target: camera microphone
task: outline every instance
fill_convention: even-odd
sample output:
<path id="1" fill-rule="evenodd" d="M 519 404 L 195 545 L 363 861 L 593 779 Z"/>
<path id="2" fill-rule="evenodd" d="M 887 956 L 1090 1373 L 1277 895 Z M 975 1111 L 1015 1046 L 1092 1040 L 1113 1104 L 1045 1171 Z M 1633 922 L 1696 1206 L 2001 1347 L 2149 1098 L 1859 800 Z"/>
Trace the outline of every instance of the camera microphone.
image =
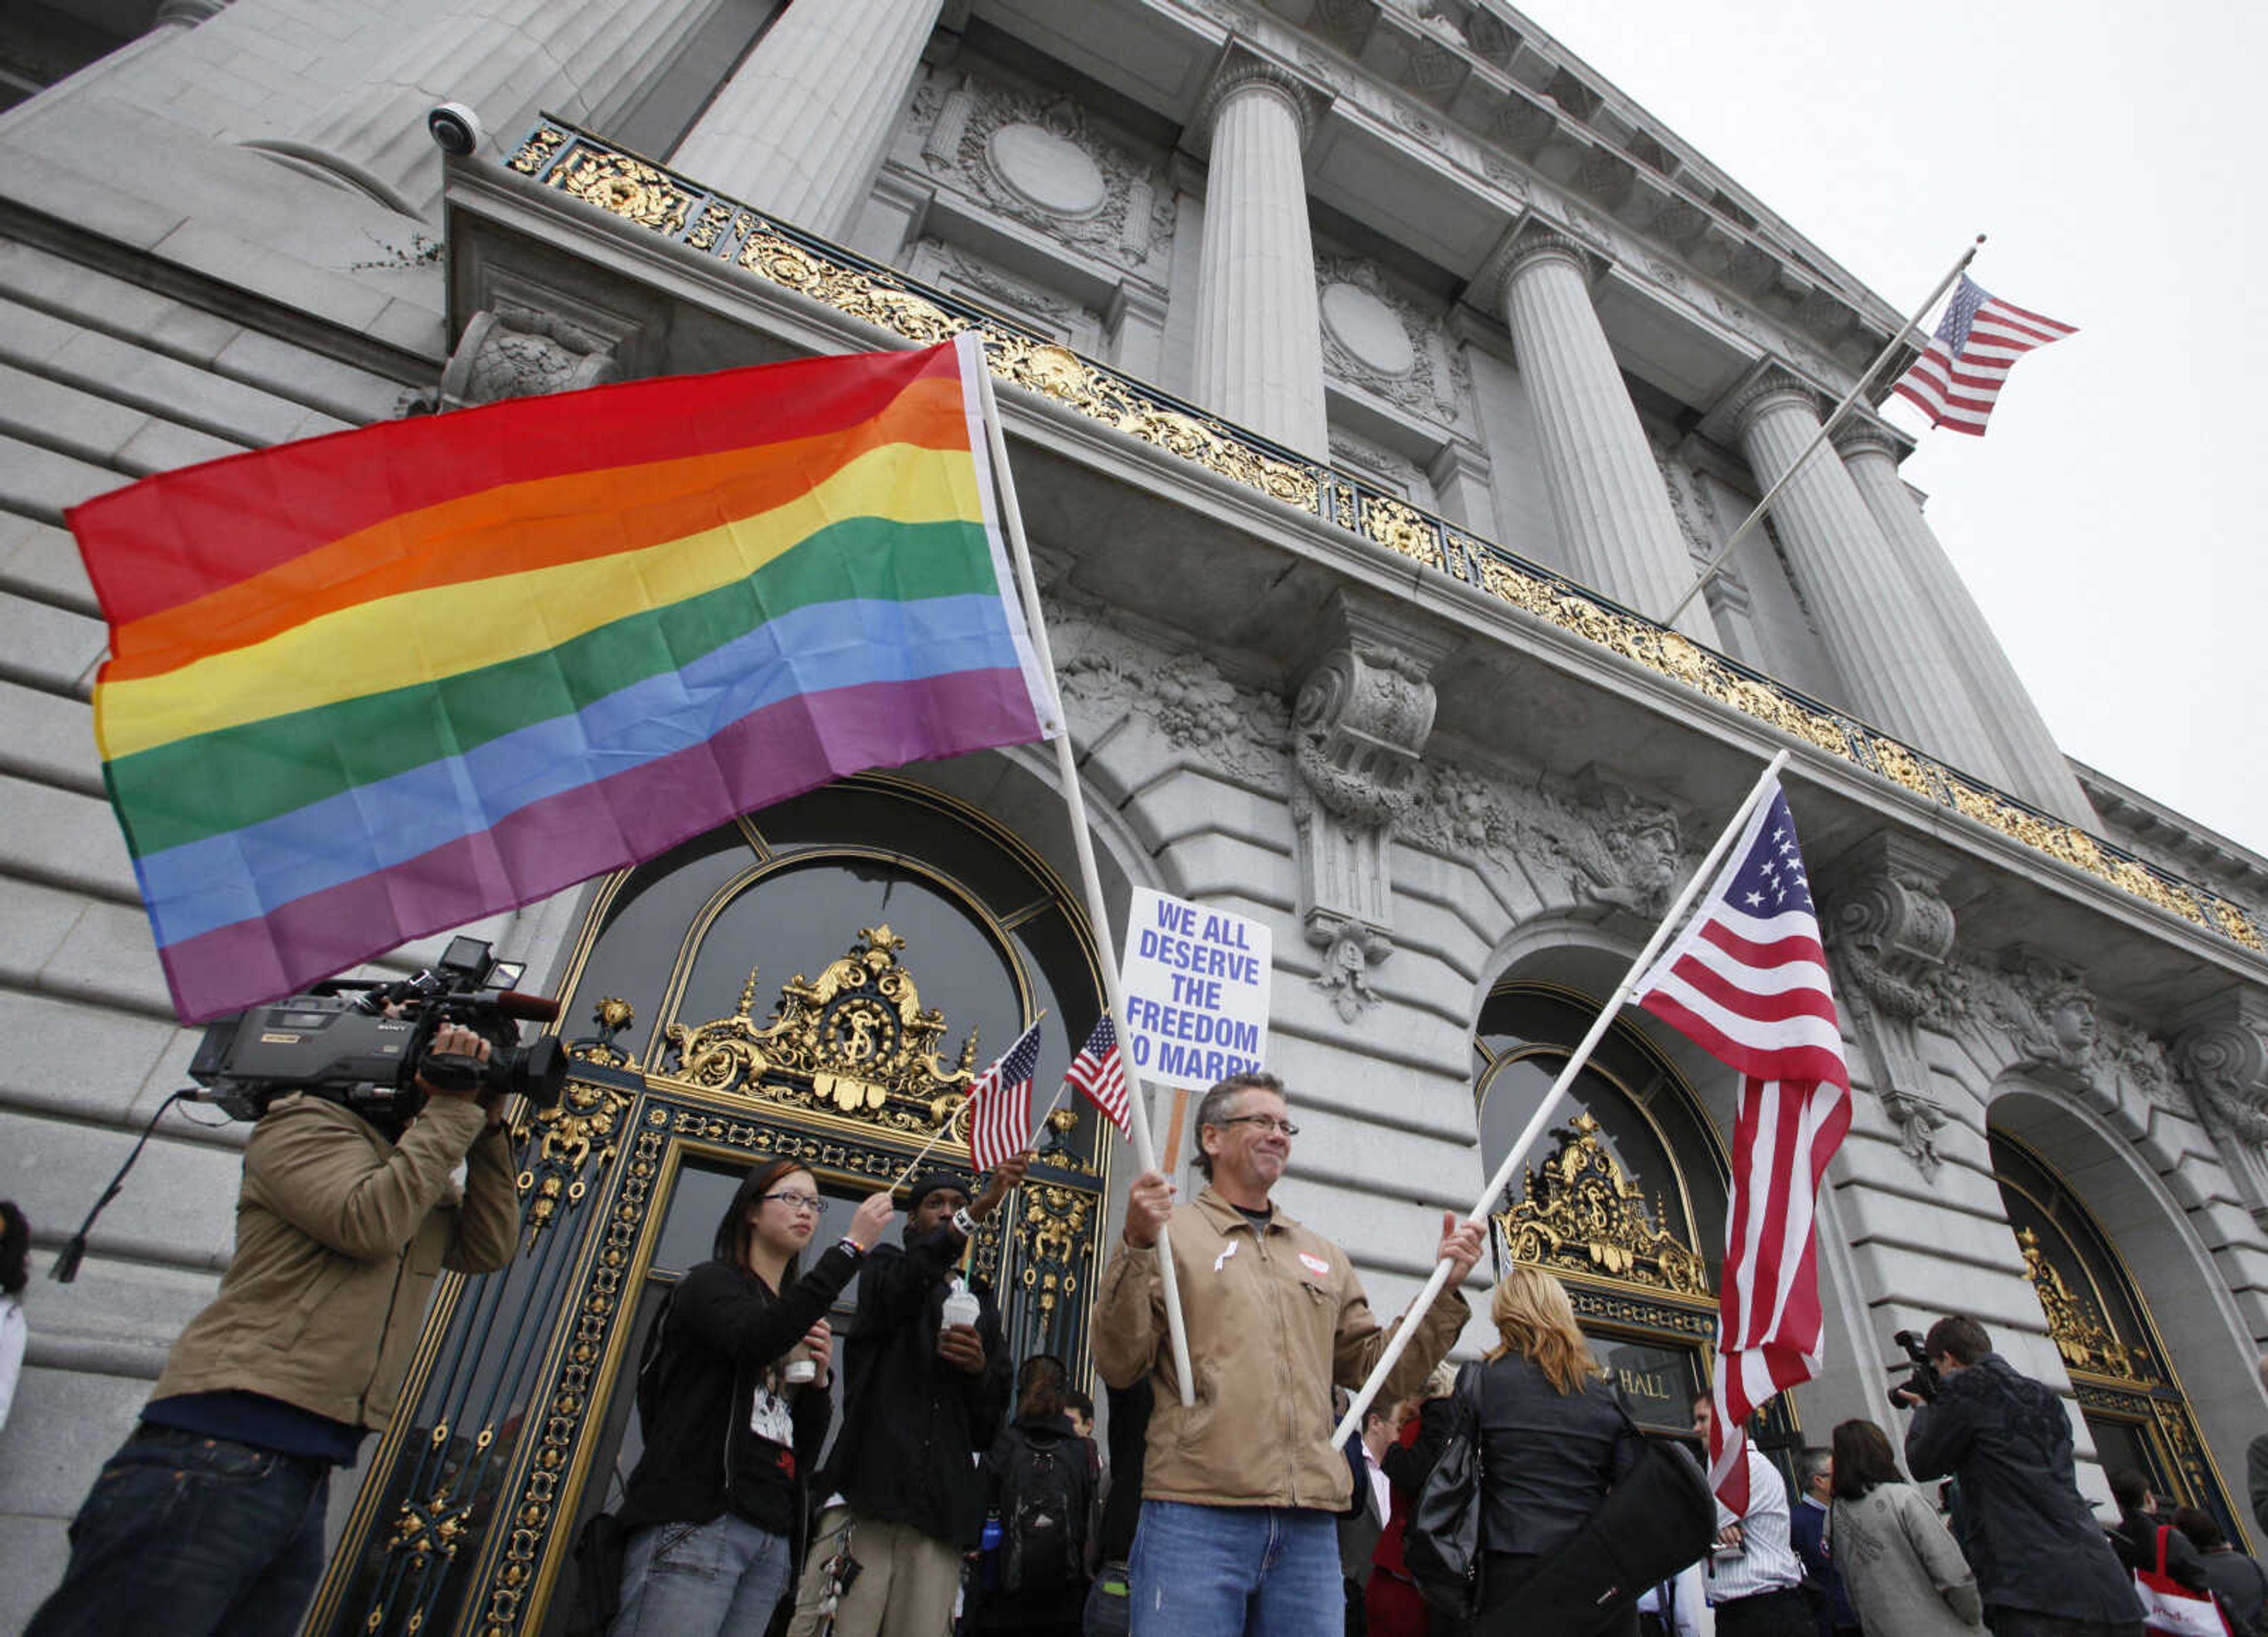
<path id="1" fill-rule="evenodd" d="M 516 1020 L 541 1023 L 554 1022 L 560 1015 L 560 1004 L 555 998 L 514 991 L 502 991 L 493 995 L 490 1000 L 497 1011 Z"/>

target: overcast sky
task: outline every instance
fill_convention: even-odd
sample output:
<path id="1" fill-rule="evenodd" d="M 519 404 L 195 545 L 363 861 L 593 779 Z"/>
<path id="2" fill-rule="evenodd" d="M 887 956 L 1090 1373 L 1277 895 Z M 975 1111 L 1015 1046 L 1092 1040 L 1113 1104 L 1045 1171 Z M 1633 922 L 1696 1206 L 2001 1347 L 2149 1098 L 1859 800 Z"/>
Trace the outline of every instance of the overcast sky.
<path id="1" fill-rule="evenodd" d="M 1927 513 L 2066 752 L 2248 847 L 2268 852 L 2268 775 L 2250 738 L 2268 577 L 2256 514 L 2260 423 L 2244 402 L 2268 359 L 2254 281 L 2264 236 L 2250 121 L 2260 114 L 2268 7 L 2183 0 L 2158 7 L 1870 0 L 1519 0 L 1520 9 L 1895 307 L 1911 312 L 1977 231 L 1991 237 L 1970 273 L 1991 292 L 2081 330 L 2018 363 L 1982 439 L 1930 430 L 1903 471 L 1931 496 Z M 1911 433 L 1926 422 L 1897 399 L 1886 415 Z"/>

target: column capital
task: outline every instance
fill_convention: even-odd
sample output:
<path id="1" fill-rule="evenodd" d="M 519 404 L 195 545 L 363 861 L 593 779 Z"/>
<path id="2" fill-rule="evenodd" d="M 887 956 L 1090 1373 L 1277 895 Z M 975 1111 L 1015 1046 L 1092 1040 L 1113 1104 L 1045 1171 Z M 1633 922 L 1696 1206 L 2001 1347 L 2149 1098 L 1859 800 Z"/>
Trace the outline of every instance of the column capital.
<path id="1" fill-rule="evenodd" d="M 1846 458 L 1857 454 L 1880 454 L 1896 466 L 1912 451 L 1913 444 L 1889 426 L 1855 411 L 1831 433 L 1830 440 L 1837 451 Z"/>
<path id="2" fill-rule="evenodd" d="M 1728 428 L 1735 440 L 1744 436 L 1755 422 L 1771 409 L 1793 403 L 1807 409 L 1815 420 L 1821 418 L 1821 401 L 1816 393 L 1797 377 L 1768 360 L 1709 411 L 1707 421 Z"/>
<path id="3" fill-rule="evenodd" d="M 1313 138 L 1331 98 L 1328 92 L 1304 79 L 1289 67 L 1232 43 L 1220 61 L 1186 129 L 1189 144 L 1200 154 L 1209 151 L 1214 123 L 1220 110 L 1231 98 L 1245 91 L 1256 89 L 1277 96 L 1291 108 L 1299 124 L 1302 149 Z"/>
<path id="4" fill-rule="evenodd" d="M 1486 301 L 1493 317 L 1502 318 L 1502 307 L 1516 277 L 1544 261 L 1558 260 L 1573 266 L 1587 285 L 1595 284 L 1610 263 L 1611 258 L 1597 246 L 1584 240 L 1572 230 L 1531 212 L 1514 221 L 1501 235 L 1469 284 L 1467 300 Z"/>

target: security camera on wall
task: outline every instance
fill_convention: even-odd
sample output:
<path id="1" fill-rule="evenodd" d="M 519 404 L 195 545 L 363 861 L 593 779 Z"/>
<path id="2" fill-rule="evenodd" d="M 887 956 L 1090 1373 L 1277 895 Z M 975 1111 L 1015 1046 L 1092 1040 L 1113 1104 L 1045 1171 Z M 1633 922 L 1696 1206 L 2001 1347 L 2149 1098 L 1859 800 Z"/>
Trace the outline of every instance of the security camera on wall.
<path id="1" fill-rule="evenodd" d="M 428 130 L 435 143 L 449 156 L 460 158 L 473 156 L 486 141 L 486 131 L 475 110 L 462 104 L 450 102 L 437 106 L 428 114 Z"/>

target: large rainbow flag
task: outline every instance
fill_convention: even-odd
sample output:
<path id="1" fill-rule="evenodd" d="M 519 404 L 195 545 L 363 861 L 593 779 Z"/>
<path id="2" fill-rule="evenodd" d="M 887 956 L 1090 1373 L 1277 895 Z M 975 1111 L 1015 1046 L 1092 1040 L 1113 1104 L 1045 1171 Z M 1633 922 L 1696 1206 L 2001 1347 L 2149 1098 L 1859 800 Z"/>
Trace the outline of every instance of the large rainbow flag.
<path id="1" fill-rule="evenodd" d="M 842 774 L 1044 737 L 1057 730 L 1053 688 L 1036 664 L 1003 545 L 981 414 L 981 356 L 970 338 L 929 350 L 832 358 L 616 385 L 379 425 L 170 472 L 83 504 L 69 515 L 112 633 L 95 694 L 95 731 L 178 1013 L 192 1023 L 289 994 L 406 941 L 525 904 Z"/>

